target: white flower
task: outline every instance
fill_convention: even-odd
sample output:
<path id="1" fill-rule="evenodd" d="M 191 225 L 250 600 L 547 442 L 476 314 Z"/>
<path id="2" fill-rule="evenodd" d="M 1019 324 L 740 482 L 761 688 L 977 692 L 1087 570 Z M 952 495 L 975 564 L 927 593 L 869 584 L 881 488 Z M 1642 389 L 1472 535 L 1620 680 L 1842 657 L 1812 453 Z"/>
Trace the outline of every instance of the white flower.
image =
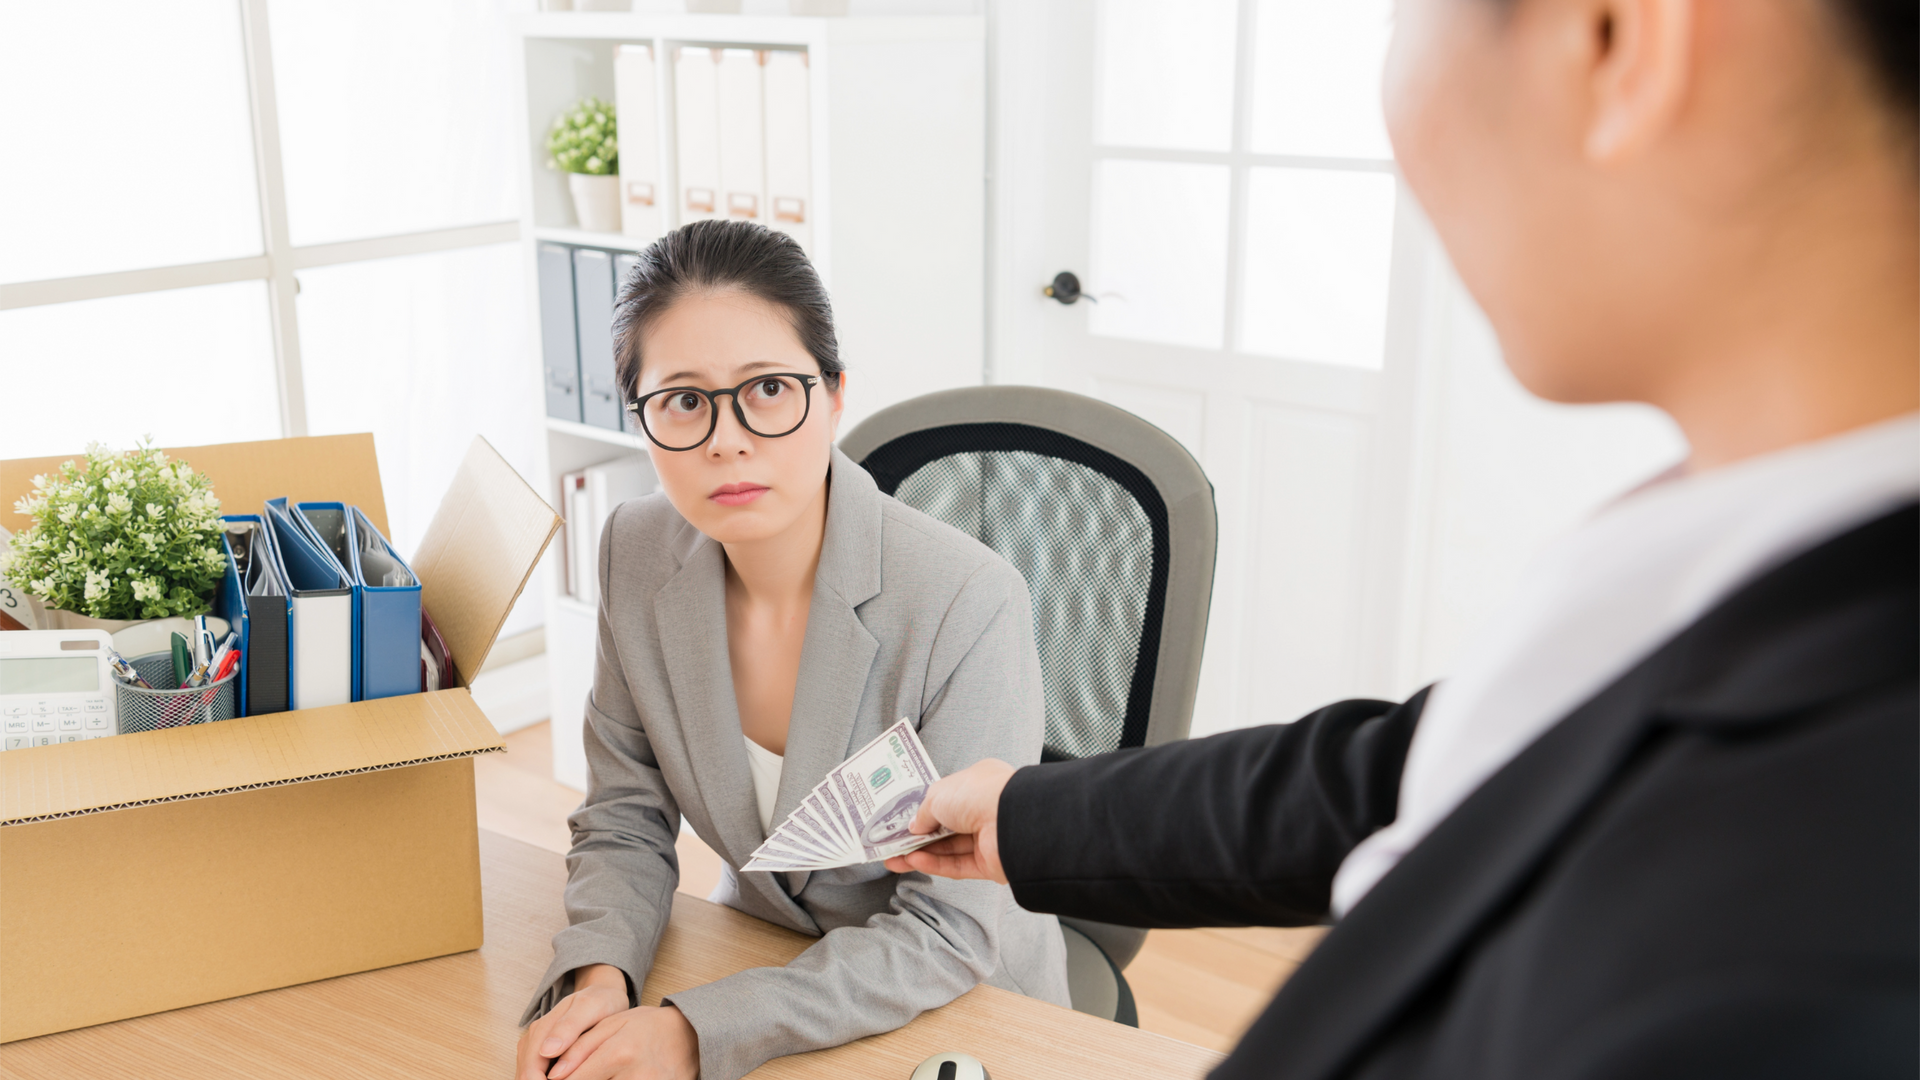
<path id="1" fill-rule="evenodd" d="M 107 504 L 109 512 L 117 515 L 124 514 L 132 509 L 132 501 L 126 495 L 116 491 L 108 497 Z"/>
<path id="2" fill-rule="evenodd" d="M 88 601 L 96 600 L 103 596 L 110 590 L 105 573 L 100 571 L 89 571 L 85 576 L 84 596 Z"/>

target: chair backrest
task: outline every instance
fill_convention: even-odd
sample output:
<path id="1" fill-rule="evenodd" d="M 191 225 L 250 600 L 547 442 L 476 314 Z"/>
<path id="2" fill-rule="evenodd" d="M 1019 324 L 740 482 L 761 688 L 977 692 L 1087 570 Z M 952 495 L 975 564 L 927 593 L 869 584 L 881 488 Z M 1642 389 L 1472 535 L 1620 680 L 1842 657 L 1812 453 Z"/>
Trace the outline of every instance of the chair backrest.
<path id="1" fill-rule="evenodd" d="M 1134 414 L 1082 395 L 1037 387 L 997 386 L 943 391 L 895 405 L 869 418 L 840 441 L 842 450 L 872 473 L 881 490 L 980 539 L 1010 561 L 1026 578 L 1031 594 L 1046 702 L 1045 759 L 1058 760 L 1183 739 L 1189 731 L 1203 648 L 1216 553 L 1216 514 L 1212 488 L 1198 464 L 1177 441 Z"/>

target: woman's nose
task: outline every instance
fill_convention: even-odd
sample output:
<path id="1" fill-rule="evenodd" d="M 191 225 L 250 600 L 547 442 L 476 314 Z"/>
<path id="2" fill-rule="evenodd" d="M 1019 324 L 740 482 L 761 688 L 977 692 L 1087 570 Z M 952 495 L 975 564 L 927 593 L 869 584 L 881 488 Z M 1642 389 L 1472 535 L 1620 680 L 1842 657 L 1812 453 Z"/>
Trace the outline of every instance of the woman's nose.
<path id="1" fill-rule="evenodd" d="M 741 424 L 730 404 L 719 406 L 716 425 L 707 445 L 708 455 L 716 457 L 737 456 L 751 453 L 753 448 L 753 435 Z"/>

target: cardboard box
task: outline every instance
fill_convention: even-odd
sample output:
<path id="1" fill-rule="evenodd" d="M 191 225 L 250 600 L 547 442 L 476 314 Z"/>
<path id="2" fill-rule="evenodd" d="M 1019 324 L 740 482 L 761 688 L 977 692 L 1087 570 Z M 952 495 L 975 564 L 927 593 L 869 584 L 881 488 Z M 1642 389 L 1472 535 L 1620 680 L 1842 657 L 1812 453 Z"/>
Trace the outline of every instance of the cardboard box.
<path id="1" fill-rule="evenodd" d="M 0 753 L 0 1043 L 471 949 L 482 944 L 482 907 L 471 755 L 504 749 L 500 737 L 463 687 L 430 693 Z M 560 523 L 556 514 L 483 440 L 476 439 L 412 560 L 430 610 L 462 675 L 479 671 L 515 599 Z M 268 497 L 355 502 L 384 533 L 388 523 L 370 434 L 166 450 L 209 476 L 226 513 L 255 512 Z M 24 529 L 12 505 L 63 458 L 0 462 L 0 525 Z"/>

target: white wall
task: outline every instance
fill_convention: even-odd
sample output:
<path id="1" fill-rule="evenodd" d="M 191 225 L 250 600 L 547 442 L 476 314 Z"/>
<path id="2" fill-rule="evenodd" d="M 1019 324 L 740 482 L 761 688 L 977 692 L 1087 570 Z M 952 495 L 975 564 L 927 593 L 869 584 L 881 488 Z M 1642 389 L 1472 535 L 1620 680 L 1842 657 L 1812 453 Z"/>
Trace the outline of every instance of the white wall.
<path id="1" fill-rule="evenodd" d="M 1507 371 L 1491 326 L 1450 271 L 1438 275 L 1435 314 L 1422 350 L 1409 544 L 1398 643 L 1378 643 L 1397 652 L 1391 692 L 1401 696 L 1446 674 L 1462 645 L 1512 591 L 1531 556 L 1547 542 L 1580 523 L 1602 505 L 1682 459 L 1687 447 L 1677 428 L 1665 415 L 1645 405 L 1569 406 L 1549 404 L 1528 394 Z"/>

